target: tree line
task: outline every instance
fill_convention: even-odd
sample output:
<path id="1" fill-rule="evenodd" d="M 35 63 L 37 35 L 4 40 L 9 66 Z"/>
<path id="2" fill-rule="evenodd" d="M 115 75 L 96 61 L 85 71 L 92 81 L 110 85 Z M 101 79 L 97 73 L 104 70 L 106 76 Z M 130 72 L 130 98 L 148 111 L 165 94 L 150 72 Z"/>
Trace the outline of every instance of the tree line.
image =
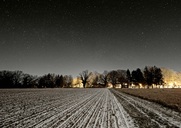
<path id="1" fill-rule="evenodd" d="M 163 76 L 161 69 L 155 66 L 149 67 L 147 66 L 142 70 L 138 68 L 137 69 L 130 72 L 130 70 L 120 70 L 104 71 L 103 73 L 91 72 L 87 71 L 89 70 L 82 71 L 77 77 L 77 82 L 73 82 L 73 77 L 70 75 L 59 75 L 51 74 L 49 73 L 39 77 L 28 74 L 26 74 L 21 71 L 8 71 L 6 70 L 0 71 L 0 88 L 67 88 L 74 87 L 73 84 L 82 84 L 84 88 L 89 87 L 107 87 L 111 84 L 113 87 L 117 87 L 117 85 L 121 86 L 121 88 L 128 88 L 133 86 L 138 87 L 145 87 L 149 88 L 154 86 L 153 85 L 157 86 L 164 85 Z"/>
<path id="2" fill-rule="evenodd" d="M 2 70 L 4 71 L 0 71 L 0 88 L 51 88 L 60 87 L 58 88 L 65 87 L 71 87 L 72 80 L 73 80 L 72 76 L 64 75 L 66 76 L 61 75 L 49 74 L 51 73 L 38 77 L 39 76 L 35 76 L 28 74 L 26 74 L 21 71 L 12 71 Z"/>
<path id="3" fill-rule="evenodd" d="M 157 86 L 155 87 L 160 87 L 160 85 L 164 86 L 163 75 L 161 69 L 155 66 L 151 67 L 146 66 L 143 71 L 141 69 L 137 68 L 137 69 L 130 72 L 130 70 L 113 70 L 109 72 L 108 71 L 104 71 L 102 74 L 96 73 L 92 79 L 92 73 L 87 70 L 80 73 L 81 78 L 83 85 L 83 87 L 86 87 L 86 84 L 93 79 L 92 86 L 97 85 L 101 85 L 98 87 L 107 87 L 110 83 L 115 89 L 119 84 L 119 88 L 121 84 L 121 88 L 129 88 L 133 86 L 140 88 L 140 87 L 149 88 L 153 88 L 153 85 Z"/>

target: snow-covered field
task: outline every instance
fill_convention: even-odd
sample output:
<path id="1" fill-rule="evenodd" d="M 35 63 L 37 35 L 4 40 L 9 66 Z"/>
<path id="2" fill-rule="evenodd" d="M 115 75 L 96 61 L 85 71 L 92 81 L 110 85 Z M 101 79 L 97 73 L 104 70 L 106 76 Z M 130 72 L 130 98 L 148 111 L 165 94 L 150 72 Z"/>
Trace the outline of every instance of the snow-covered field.
<path id="1" fill-rule="evenodd" d="M 118 92 L 114 90 L 102 89 L 92 89 L 85 89 L 8 89 L 0 90 L 0 127 L 6 128 L 13 127 L 22 127 L 26 128 L 29 127 L 64 128 L 76 127 L 89 128 L 124 128 L 147 127 L 181 127 L 181 114 L 168 109 L 162 107 L 158 105 L 135 97 Z"/>

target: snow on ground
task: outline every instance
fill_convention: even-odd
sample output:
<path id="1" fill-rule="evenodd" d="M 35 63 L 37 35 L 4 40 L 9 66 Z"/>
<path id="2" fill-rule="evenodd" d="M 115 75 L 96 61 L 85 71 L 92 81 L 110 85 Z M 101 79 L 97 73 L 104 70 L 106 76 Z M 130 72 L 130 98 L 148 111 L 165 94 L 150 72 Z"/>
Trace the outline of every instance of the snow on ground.
<path id="1" fill-rule="evenodd" d="M 157 128 L 157 127 L 162 128 L 181 128 L 181 113 L 173 111 L 173 110 L 166 108 L 158 104 L 141 99 L 127 94 L 121 93 L 117 91 L 112 89 L 111 91 L 117 98 L 122 105 L 128 113 L 134 120 L 135 124 L 137 124 L 137 126 L 144 128 L 146 127 Z"/>
<path id="2" fill-rule="evenodd" d="M 25 128 L 29 127 L 50 128 L 48 127 L 57 128 L 121 128 L 149 127 L 181 127 L 181 117 L 180 113 L 178 113 L 147 101 L 128 95 L 118 92 L 114 90 L 104 89 L 91 89 L 85 88 L 87 89 L 10 89 L 0 90 L 0 127 L 6 128 L 13 127 L 21 127 Z"/>

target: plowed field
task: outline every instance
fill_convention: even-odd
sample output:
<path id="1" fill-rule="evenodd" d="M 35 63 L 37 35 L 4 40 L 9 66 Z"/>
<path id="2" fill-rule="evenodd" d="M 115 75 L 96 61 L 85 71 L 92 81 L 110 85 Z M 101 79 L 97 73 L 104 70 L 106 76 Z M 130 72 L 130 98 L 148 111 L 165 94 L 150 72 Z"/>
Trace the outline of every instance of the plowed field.
<path id="1" fill-rule="evenodd" d="M 90 128 L 124 128 L 147 127 L 181 127 L 181 114 L 179 113 L 151 102 L 113 90 L 103 89 L 9 89 L 0 90 L 0 127 L 6 128 L 13 127 L 18 127 L 26 128 L 30 127 L 49 128 Z"/>

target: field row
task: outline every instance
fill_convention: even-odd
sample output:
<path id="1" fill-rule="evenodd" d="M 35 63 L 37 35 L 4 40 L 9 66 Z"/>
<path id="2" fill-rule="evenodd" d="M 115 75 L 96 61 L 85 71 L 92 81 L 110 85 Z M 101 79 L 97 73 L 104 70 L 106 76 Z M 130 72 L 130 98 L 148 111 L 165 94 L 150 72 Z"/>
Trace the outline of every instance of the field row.
<path id="1" fill-rule="evenodd" d="M 99 128 L 97 127 L 103 128 L 108 127 L 115 128 L 119 128 L 134 127 L 134 123 L 115 97 L 108 89 L 46 89 L 43 90 L 9 90 L 13 92 L 9 92 L 8 90 L 3 90 L 4 92 L 1 91 L 1 109 L 0 113 L 1 117 L 0 122 L 0 127 L 8 128 L 9 127 L 42 127 L 40 128 L 47 127 L 55 127 L 60 128 L 75 127 L 90 128 L 88 127 Z"/>
<path id="2" fill-rule="evenodd" d="M 140 128 L 150 127 L 153 128 L 174 128 L 181 127 L 181 113 L 180 113 L 156 103 L 141 99 L 140 98 L 129 95 L 116 90 L 111 89 L 113 90 L 110 91 L 114 94 L 125 110 L 130 116 L 136 125 L 137 126 Z"/>
<path id="3" fill-rule="evenodd" d="M 14 127 L 31 128 L 29 127 L 46 128 L 108 128 L 133 128 L 140 127 L 138 128 L 153 127 L 166 127 L 168 128 L 181 127 L 181 113 L 177 112 L 173 110 L 162 106 L 158 104 L 129 95 L 113 89 L 92 89 L 87 89 L 20 89 L 0 90 L 0 127 L 5 128 Z"/>
<path id="4" fill-rule="evenodd" d="M 171 108 L 172 108 L 181 112 L 181 89 L 116 89 L 118 90 L 125 93 L 130 94 L 134 96 L 136 96 L 147 100 L 156 102 L 163 105 L 164 106 Z"/>

